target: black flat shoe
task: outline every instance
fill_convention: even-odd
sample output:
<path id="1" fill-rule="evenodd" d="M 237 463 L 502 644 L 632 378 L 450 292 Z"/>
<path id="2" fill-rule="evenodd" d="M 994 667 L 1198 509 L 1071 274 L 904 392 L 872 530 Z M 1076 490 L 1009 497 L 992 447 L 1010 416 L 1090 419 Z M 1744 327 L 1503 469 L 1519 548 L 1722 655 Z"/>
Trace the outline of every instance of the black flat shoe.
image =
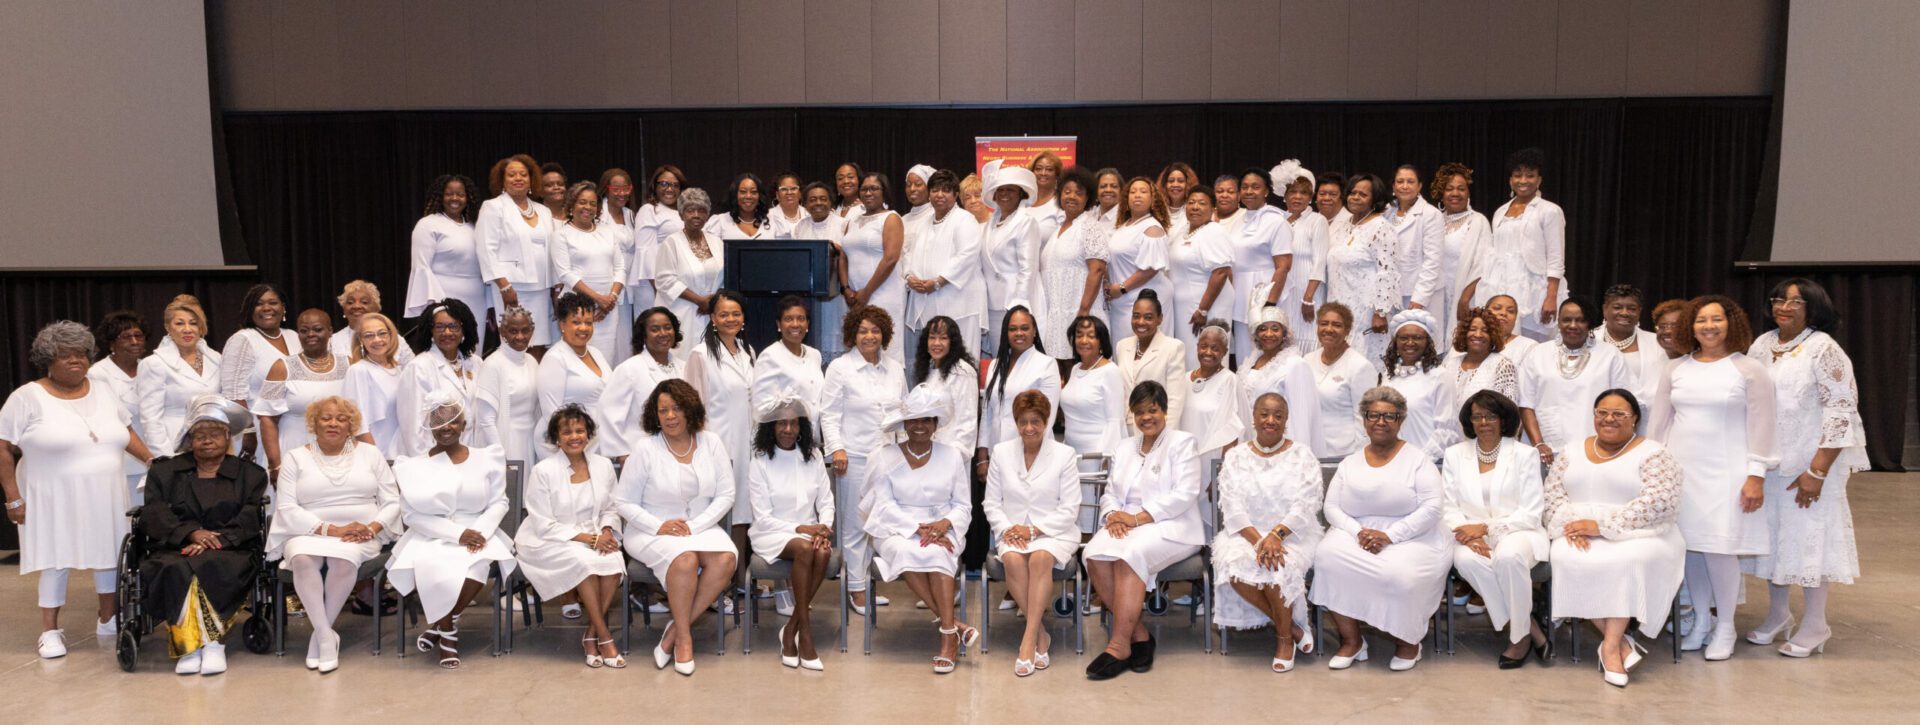
<path id="1" fill-rule="evenodd" d="M 1150 635 L 1147 640 L 1133 643 L 1131 653 L 1125 664 L 1135 673 L 1147 673 L 1153 668 L 1156 640 Z"/>
<path id="2" fill-rule="evenodd" d="M 1123 660 L 1103 651 L 1086 667 L 1086 674 L 1089 680 L 1101 681 L 1111 679 L 1127 671 L 1129 660 Z"/>

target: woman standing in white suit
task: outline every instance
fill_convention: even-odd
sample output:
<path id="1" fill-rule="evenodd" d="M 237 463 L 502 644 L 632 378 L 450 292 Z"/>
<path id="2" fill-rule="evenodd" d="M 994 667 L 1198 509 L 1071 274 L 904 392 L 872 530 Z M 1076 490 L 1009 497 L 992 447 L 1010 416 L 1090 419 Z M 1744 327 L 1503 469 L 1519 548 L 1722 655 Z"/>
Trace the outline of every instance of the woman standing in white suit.
<path id="1" fill-rule="evenodd" d="M 1009 310 L 1015 307 L 1031 307 L 1031 276 L 1039 263 L 1029 256 L 1038 250 L 1039 225 L 1031 210 L 1020 205 L 1023 200 L 1031 198 L 1038 192 L 1031 170 L 1015 167 L 999 167 L 990 161 L 982 173 L 986 176 L 983 195 L 992 201 L 995 211 L 984 226 L 984 236 L 980 244 L 981 270 L 985 281 L 987 326 L 983 338 L 982 357 L 995 356 L 1000 352 L 996 346 L 1004 336 L 1001 326 Z"/>
<path id="2" fill-rule="evenodd" d="M 714 235 L 702 231 L 711 211 L 711 203 L 705 191 L 691 187 L 680 194 L 680 212 L 684 228 L 661 241 L 654 264 L 656 293 L 654 305 L 668 309 L 678 320 L 680 329 L 684 331 L 704 330 L 708 323 L 713 293 L 719 289 L 724 267 L 725 243 Z M 694 336 L 686 336 L 675 346 L 675 358 L 682 361 L 691 352 Z"/>
<path id="3" fill-rule="evenodd" d="M 1479 258 L 1486 254 L 1492 242 L 1491 226 L 1486 217 L 1471 208 L 1472 169 L 1458 163 L 1447 163 L 1440 167 L 1431 182 L 1429 194 L 1440 207 L 1444 224 L 1444 232 L 1437 259 L 1424 267 L 1416 291 L 1427 288 L 1434 299 L 1432 310 L 1442 321 L 1444 329 L 1450 329 L 1471 305 L 1462 296 Z"/>
<path id="4" fill-rule="evenodd" d="M 753 437 L 753 406 L 750 398 L 755 351 L 739 334 L 745 326 L 744 299 L 738 293 L 722 288 L 715 293 L 710 325 L 687 360 L 683 377 L 700 396 L 709 416 L 709 429 L 719 435 L 735 465 L 736 490 L 733 526 L 736 544 L 744 544 L 748 527 L 752 520 L 751 500 L 747 490 L 748 460 Z"/>
<path id="5" fill-rule="evenodd" d="M 1513 295 L 1519 305 L 1518 330 L 1532 339 L 1545 341 L 1551 337 L 1559 304 L 1570 294 L 1565 280 L 1565 215 L 1559 206 L 1539 196 L 1544 160 L 1539 149 L 1529 148 L 1514 153 L 1508 160 L 1509 184 L 1514 197 L 1497 209 L 1492 219 L 1492 243 L 1486 254 L 1481 255 L 1468 290 L 1474 306 L 1484 306 L 1494 294 Z"/>
<path id="6" fill-rule="evenodd" d="M 913 244 L 904 251 L 903 278 L 908 291 L 905 310 L 891 311 L 906 317 L 905 328 L 912 331 L 910 342 L 915 347 L 935 318 L 945 316 L 957 326 L 953 335 L 963 351 L 978 349 L 986 301 L 985 281 L 980 269 L 981 226 L 957 206 L 958 177 L 950 171 L 934 171 L 927 185 L 930 200 Z"/>
<path id="7" fill-rule="evenodd" d="M 907 389 L 903 366 L 885 354 L 885 348 L 894 343 L 892 321 L 885 309 L 870 305 L 851 309 L 843 322 L 842 336 L 850 340 L 853 347 L 828 366 L 819 395 L 824 446 L 834 474 L 842 480 L 841 511 L 844 559 L 848 570 L 847 587 L 854 612 L 868 615 L 868 575 L 871 550 L 862 521 L 866 512 L 859 504 L 867 499 L 868 469 L 877 450 L 888 447 L 891 437 L 883 425 L 887 415 L 896 410 Z M 888 604 L 886 598 L 872 597 L 876 605 Z"/>
<path id="8" fill-rule="evenodd" d="M 1127 391 L 1148 380 L 1160 383 L 1170 399 L 1165 413 L 1176 426 L 1184 410 L 1184 399 L 1187 392 L 1184 344 L 1163 332 L 1164 311 L 1157 293 L 1144 289 L 1133 305 L 1128 327 L 1134 334 L 1115 343 L 1113 359 L 1120 367 Z M 1130 432 L 1135 432 L 1133 416 L 1129 415 L 1127 424 Z"/>
<path id="9" fill-rule="evenodd" d="M 622 168 L 612 168 L 603 172 L 598 188 L 602 201 L 598 218 L 599 227 L 613 237 L 623 261 L 623 271 L 620 280 L 624 288 L 612 317 L 616 322 L 615 330 L 620 331 L 614 347 L 613 364 L 624 361 L 630 349 L 626 335 L 630 334 L 635 301 L 651 301 L 652 289 L 646 289 L 644 297 L 637 297 L 631 281 L 634 276 L 632 267 L 635 263 L 635 226 L 639 206 L 632 177 Z"/>
<path id="10" fill-rule="evenodd" d="M 531 346 L 537 357 L 553 340 L 553 331 L 547 328 L 553 318 L 549 293 L 551 267 L 548 245 L 555 229 L 551 210 L 530 196 L 540 165 L 527 154 L 518 154 L 496 162 L 489 173 L 490 189 L 495 196 L 482 204 L 475 226 L 481 277 L 492 285 L 489 303 L 500 309 L 518 306 L 528 309 L 534 316 L 536 330 Z"/>
<path id="11" fill-rule="evenodd" d="M 536 461 L 536 434 L 538 414 L 538 374 L 541 362 L 527 352 L 534 326 L 531 316 L 523 307 L 506 310 L 499 324 L 500 347 L 483 361 L 475 383 L 475 431 L 472 439 L 480 446 L 500 446 L 509 460 Z"/>
<path id="12" fill-rule="evenodd" d="M 139 421 L 143 427 L 138 432 L 143 440 L 166 442 L 178 441 L 185 430 L 190 401 L 200 394 L 218 394 L 222 356 L 206 343 L 206 317 L 197 299 L 190 295 L 178 295 L 163 310 L 162 321 L 168 340 L 157 345 L 149 356 L 142 360 L 135 387 L 140 403 Z"/>
<path id="13" fill-rule="evenodd" d="M 1396 237 L 1396 260 L 1401 274 L 1399 286 L 1403 308 L 1431 309 L 1441 305 L 1444 299 L 1444 288 L 1439 273 L 1444 263 L 1442 250 L 1445 224 L 1443 214 L 1424 198 L 1417 168 L 1411 165 L 1402 165 L 1396 169 L 1392 182 L 1392 197 L 1384 214 Z M 1435 316 L 1445 316 L 1443 310 Z"/>
<path id="14" fill-rule="evenodd" d="M 655 263 L 661 243 L 684 227 L 679 208 L 680 193 L 688 178 L 677 166 L 666 164 L 655 167 L 640 192 L 644 192 L 645 203 L 634 213 L 632 257 L 628 265 L 627 291 L 636 311 L 655 305 Z"/>

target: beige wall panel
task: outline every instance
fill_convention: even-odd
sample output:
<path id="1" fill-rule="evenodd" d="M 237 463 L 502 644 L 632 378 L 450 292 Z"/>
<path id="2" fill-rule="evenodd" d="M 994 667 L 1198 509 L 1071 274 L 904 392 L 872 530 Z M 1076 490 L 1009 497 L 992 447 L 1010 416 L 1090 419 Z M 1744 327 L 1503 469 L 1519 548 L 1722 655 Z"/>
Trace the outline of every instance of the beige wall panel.
<path id="1" fill-rule="evenodd" d="M 1212 98 L 1224 100 L 1278 100 L 1282 89 L 1281 44 L 1281 0 L 1212 0 L 1211 56 Z"/>
<path id="2" fill-rule="evenodd" d="M 1075 6 L 1075 60 L 1076 72 L 1074 100 L 1086 102 L 1132 100 L 1141 100 L 1143 10 L 1141 0 L 1079 0 Z"/>
<path id="3" fill-rule="evenodd" d="M 1703 59 L 1699 44 L 1701 25 L 1709 20 L 1702 17 L 1703 8 L 1696 2 L 1675 2 L 1671 0 L 1632 0 L 1628 28 L 1626 93 L 1637 95 L 1672 95 L 1692 93 L 1699 86 L 1696 75 Z"/>
<path id="4" fill-rule="evenodd" d="M 939 0 L 873 0 L 871 16 L 872 101 L 878 103 L 923 103 L 937 101 L 940 97 L 941 32 Z"/>
<path id="5" fill-rule="evenodd" d="M 220 84 L 216 91 L 216 99 L 230 108 L 271 107 L 277 105 L 278 84 L 271 82 L 280 63 L 275 42 L 277 5 L 256 5 L 236 3 L 223 3 L 218 6 L 219 15 L 210 20 L 220 32 L 220 47 L 208 47 L 213 61 L 220 70 Z"/>
<path id="6" fill-rule="evenodd" d="M 1626 80 L 1627 39 L 1632 10 L 1630 0 L 1580 0 L 1561 3 L 1559 11 L 1556 95 L 1566 97 L 1617 97 L 1627 93 Z"/>
<path id="7" fill-rule="evenodd" d="M 1201 0 L 1145 0 L 1142 7 L 1143 22 L 1141 91 L 1143 99 L 1170 101 L 1204 101 L 1212 96 L 1212 4 Z"/>
<path id="8" fill-rule="evenodd" d="M 1695 41 L 1700 49 L 1700 62 L 1694 70 L 1695 93 L 1755 95 L 1771 93 L 1773 86 L 1773 76 L 1777 70 L 1776 47 L 1785 33 L 1775 34 L 1786 23 L 1786 10 L 1781 0 L 1695 0 L 1700 7 L 1699 16 L 1705 19 L 1699 26 L 1699 35 Z"/>
<path id="9" fill-rule="evenodd" d="M 806 49 L 806 101 L 815 104 L 864 103 L 872 101 L 872 3 L 867 0 L 805 0 L 807 16 L 805 37 Z"/>
<path id="10" fill-rule="evenodd" d="M 804 4 L 786 0 L 739 0 L 739 101 L 746 105 L 795 104 L 805 102 L 804 74 L 805 64 L 804 42 L 805 16 Z"/>
<path id="11" fill-rule="evenodd" d="M 732 105 L 739 103 L 738 8 L 734 0 L 673 0 L 670 9 L 672 55 L 670 59 L 672 104 L 684 106 Z"/>
<path id="12" fill-rule="evenodd" d="M 1488 14 L 1488 0 L 1421 0 L 1419 5 L 1417 95 L 1422 98 L 1450 99 L 1457 98 L 1477 98 L 1487 96 Z"/>
<path id="13" fill-rule="evenodd" d="M 1009 13 L 1007 0 L 941 0 L 939 15 L 939 82 L 940 100 L 954 102 L 1003 102 L 1008 99 L 1009 63 L 1008 33 Z"/>
<path id="14" fill-rule="evenodd" d="M 1487 95 L 1491 97 L 1548 97 L 1556 94 L 1556 70 L 1559 41 L 1559 0 L 1488 0 L 1486 57 Z"/>
<path id="15" fill-rule="evenodd" d="M 1348 93 L 1349 4 L 1347 0 L 1283 0 L 1280 30 L 1281 35 L 1280 54 L 1282 71 L 1279 96 L 1284 100 L 1345 98 Z"/>
<path id="16" fill-rule="evenodd" d="M 1076 84 L 1076 2 L 1072 0 L 1016 0 L 1007 5 L 1006 39 L 1008 63 L 1006 76 L 1007 100 L 1019 102 L 1064 102 L 1073 100 Z"/>
<path id="17" fill-rule="evenodd" d="M 1404 0 L 1353 0 L 1349 9 L 1348 91 L 1351 97 L 1358 99 L 1402 99 L 1416 97 L 1418 88 L 1419 40 L 1420 17 L 1418 3 Z"/>

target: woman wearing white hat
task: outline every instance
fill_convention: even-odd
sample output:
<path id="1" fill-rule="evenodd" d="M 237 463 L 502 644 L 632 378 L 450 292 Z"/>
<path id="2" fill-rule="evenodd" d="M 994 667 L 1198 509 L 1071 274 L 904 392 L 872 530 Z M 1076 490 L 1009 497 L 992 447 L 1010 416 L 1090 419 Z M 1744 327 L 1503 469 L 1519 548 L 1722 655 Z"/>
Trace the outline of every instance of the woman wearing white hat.
<path id="1" fill-rule="evenodd" d="M 1381 384 L 1392 388 L 1405 397 L 1407 408 L 1401 438 L 1424 453 L 1431 460 L 1439 460 L 1448 446 L 1463 439 L 1463 433 L 1455 422 L 1457 410 L 1455 386 L 1446 373 L 1436 342 L 1437 323 L 1429 311 L 1410 308 L 1395 315 L 1390 326 L 1391 346 L 1383 360 L 1386 372 Z"/>
<path id="2" fill-rule="evenodd" d="M 986 283 L 988 328 L 984 337 L 982 357 L 996 355 L 1006 311 L 1018 306 L 1031 306 L 1032 273 L 1038 265 L 1039 229 L 1037 219 L 1020 203 L 1037 195 L 1037 186 L 1032 172 L 1023 168 L 998 166 L 996 162 L 989 162 L 983 170 L 986 178 L 982 194 L 993 203 L 995 211 L 986 223 L 986 231 L 980 246 L 982 271 Z"/>
<path id="3" fill-rule="evenodd" d="M 933 660 L 936 674 L 952 673 L 960 650 L 978 640 L 978 630 L 959 622 L 953 605 L 960 554 L 971 519 L 971 499 L 965 452 L 933 440 L 933 435 L 950 408 L 950 400 L 942 387 L 926 384 L 916 387 L 884 421 L 887 432 L 905 432 L 906 440 L 896 445 L 883 445 L 873 450 L 867 471 L 864 530 L 873 540 L 875 566 L 883 580 L 905 579 L 917 596 L 927 602 L 938 618 L 942 647 Z"/>
<path id="4" fill-rule="evenodd" d="M 1260 308 L 1253 316 L 1254 349 L 1251 361 L 1243 359 L 1238 373 L 1240 394 L 1237 413 L 1242 427 L 1252 430 L 1255 400 L 1267 393 L 1277 393 L 1288 403 L 1287 436 L 1308 446 L 1318 428 L 1320 413 L 1319 393 L 1316 387 L 1316 376 L 1311 364 L 1297 350 L 1298 339 L 1281 319 L 1288 313 L 1283 305 Z"/>
<path id="5" fill-rule="evenodd" d="M 748 476 L 748 491 L 752 513 L 750 540 L 753 553 L 770 565 L 782 559 L 792 562 L 789 585 L 794 601 L 791 620 L 780 629 L 782 665 L 823 671 L 812 637 L 810 604 L 827 574 L 832 554 L 836 505 L 831 481 L 819 459 L 822 453 L 815 439 L 807 402 L 789 390 L 759 405 Z"/>
<path id="6" fill-rule="evenodd" d="M 1328 219 L 1314 210 L 1317 182 L 1312 172 L 1301 166 L 1298 160 L 1288 159 L 1268 171 L 1275 189 L 1285 200 L 1285 218 L 1291 229 L 1293 262 L 1288 274 L 1287 289 L 1298 293 L 1297 297 L 1283 300 L 1283 308 L 1291 313 L 1297 308 L 1298 317 L 1286 326 L 1296 330 L 1305 330 L 1313 326 L 1319 304 L 1325 301 L 1323 285 L 1312 279 L 1314 272 L 1326 257 L 1330 233 Z M 1316 350 L 1319 342 L 1312 336 L 1302 336 L 1297 342 L 1302 355 Z"/>

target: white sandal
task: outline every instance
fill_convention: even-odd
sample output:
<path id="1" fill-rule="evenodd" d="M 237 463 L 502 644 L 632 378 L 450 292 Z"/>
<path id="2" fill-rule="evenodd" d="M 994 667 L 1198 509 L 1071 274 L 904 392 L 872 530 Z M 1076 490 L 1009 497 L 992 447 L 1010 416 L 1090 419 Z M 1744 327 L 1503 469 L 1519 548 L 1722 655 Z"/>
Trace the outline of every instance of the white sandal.
<path id="1" fill-rule="evenodd" d="M 937 674 L 949 674 L 955 670 L 956 664 L 955 660 L 941 655 L 935 655 L 933 659 L 933 671 Z M 952 635 L 957 637 L 960 631 L 958 628 L 939 628 L 939 632 L 943 637 Z"/>
<path id="2" fill-rule="evenodd" d="M 605 666 L 605 658 L 598 654 L 598 639 L 591 637 L 582 637 L 582 643 L 590 645 L 594 651 L 585 654 L 585 663 L 590 668 L 600 668 Z"/>

